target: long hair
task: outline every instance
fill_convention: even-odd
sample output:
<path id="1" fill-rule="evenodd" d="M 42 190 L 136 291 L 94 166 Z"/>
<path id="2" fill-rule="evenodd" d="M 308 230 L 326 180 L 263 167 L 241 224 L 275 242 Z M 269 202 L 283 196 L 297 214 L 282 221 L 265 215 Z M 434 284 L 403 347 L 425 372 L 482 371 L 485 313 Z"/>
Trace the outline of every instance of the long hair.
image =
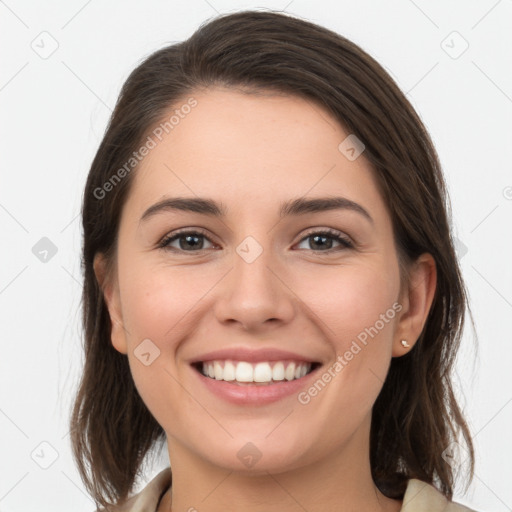
<path id="1" fill-rule="evenodd" d="M 370 437 L 370 458 L 373 481 L 387 497 L 402 498 L 409 478 L 416 478 L 434 485 L 451 500 L 453 492 L 455 470 L 443 459 L 443 450 L 461 438 L 469 454 L 469 475 L 473 475 L 474 458 L 471 436 L 453 392 L 451 373 L 463 330 L 465 311 L 469 308 L 451 233 L 449 200 L 439 160 L 431 140 L 418 115 L 386 71 L 360 47 L 335 32 L 300 19 L 277 12 L 245 11 L 218 17 L 202 25 L 188 40 L 164 48 L 147 57 L 127 78 L 87 177 L 82 206 L 84 287 L 82 298 L 85 364 L 71 416 L 71 436 L 74 457 L 85 486 L 98 505 L 119 504 L 129 496 L 144 461 L 157 441 L 166 438 L 163 430 L 145 406 L 134 385 L 126 356 L 116 351 L 110 342 L 111 324 L 104 298 L 92 268 L 96 253 L 104 253 L 110 265 L 114 263 L 120 215 L 137 168 L 123 174 L 123 179 L 109 187 L 108 198 L 102 198 L 106 183 L 122 168 L 156 125 L 169 116 L 170 110 L 198 90 L 218 86 L 254 91 L 271 91 L 300 96 L 327 110 L 347 130 L 365 143 L 365 152 L 391 217 L 401 269 L 425 251 L 433 255 L 437 270 L 436 292 L 425 326 L 413 349 L 403 357 L 393 358 L 384 386 L 373 407 Z"/>

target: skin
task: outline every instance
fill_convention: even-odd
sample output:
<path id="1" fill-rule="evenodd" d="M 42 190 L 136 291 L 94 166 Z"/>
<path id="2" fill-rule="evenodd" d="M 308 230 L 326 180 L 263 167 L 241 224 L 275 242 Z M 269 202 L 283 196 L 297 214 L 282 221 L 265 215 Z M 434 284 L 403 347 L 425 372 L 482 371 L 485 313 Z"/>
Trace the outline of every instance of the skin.
<path id="1" fill-rule="evenodd" d="M 391 220 L 364 154 L 350 162 L 337 148 L 348 134 L 325 110 L 304 99 L 274 94 L 248 94 L 230 89 L 214 88 L 193 94 L 198 104 L 139 165 L 121 217 L 115 272 L 107 277 L 102 254 L 95 259 L 95 272 L 104 291 L 112 321 L 112 345 L 128 358 L 135 383 L 144 402 L 166 433 L 174 483 L 161 502 L 159 510 L 225 512 L 233 507 L 246 511 L 399 510 L 402 502 L 385 497 L 372 482 L 369 460 L 369 437 L 372 406 L 380 391 L 392 357 L 400 357 L 413 347 L 423 328 L 435 292 L 436 266 L 430 254 L 423 254 L 409 269 L 410 285 L 402 289 Z M 210 350 L 242 345 L 249 348 L 274 347 L 307 354 L 327 367 L 348 350 L 358 335 L 397 302 L 403 307 L 320 393 L 303 406 L 294 395 L 264 406 L 236 406 L 216 397 L 199 381 L 188 361 Z M 341 195 L 363 206 L 373 218 L 373 224 L 355 211 L 333 210 L 280 219 L 277 206 L 284 200 Z M 190 212 L 168 211 L 140 221 L 145 210 L 166 196 L 209 197 L 226 205 L 228 214 L 221 219 Z M 181 228 L 202 228 L 206 233 L 201 251 L 174 240 L 175 252 L 156 247 L 161 239 Z M 355 248 L 344 248 L 332 238 L 318 248 L 309 234 L 327 228 L 336 230 L 356 243 Z M 249 264 L 235 250 L 248 235 L 259 243 L 264 252 Z M 148 337 L 161 353 L 149 366 L 142 365 L 133 352 Z M 236 453 L 251 441 L 263 456 L 252 468 L 244 467 Z M 400 345 L 402 338 L 408 341 L 410 349 Z"/>

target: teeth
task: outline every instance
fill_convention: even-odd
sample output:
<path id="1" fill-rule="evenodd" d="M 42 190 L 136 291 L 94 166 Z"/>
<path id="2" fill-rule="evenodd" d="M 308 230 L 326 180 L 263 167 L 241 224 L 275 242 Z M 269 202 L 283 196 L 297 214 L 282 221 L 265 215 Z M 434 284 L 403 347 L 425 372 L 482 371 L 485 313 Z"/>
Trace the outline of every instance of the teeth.
<path id="1" fill-rule="evenodd" d="M 311 363 L 280 362 L 261 362 L 254 364 L 242 361 L 210 361 L 202 363 L 202 372 L 204 375 L 217 380 L 232 381 L 243 383 L 270 383 L 274 381 L 281 381 L 285 380 L 289 381 L 303 377 L 308 374 L 311 369 Z"/>
<path id="2" fill-rule="evenodd" d="M 285 372 L 284 365 L 282 362 L 276 362 L 272 369 L 272 379 L 275 381 L 280 381 L 284 380 L 285 376 Z"/>
<path id="3" fill-rule="evenodd" d="M 236 376 L 234 364 L 228 361 L 224 364 L 223 375 L 223 380 L 228 381 L 234 381 Z"/>
<path id="4" fill-rule="evenodd" d="M 219 380 L 223 380 L 223 369 L 221 365 L 218 361 L 215 361 L 214 364 L 214 375 L 215 379 Z"/>
<path id="5" fill-rule="evenodd" d="M 235 379 L 239 382 L 253 382 L 253 368 L 251 364 L 246 362 L 239 362 L 236 367 L 235 374 Z"/>
<path id="6" fill-rule="evenodd" d="M 268 363 L 257 363 L 254 369 L 253 382 L 271 382 L 273 373 L 272 369 Z"/>
<path id="7" fill-rule="evenodd" d="M 290 363 L 286 368 L 285 372 L 285 376 L 286 380 L 290 381 L 294 379 L 295 373 L 295 365 L 294 363 Z"/>

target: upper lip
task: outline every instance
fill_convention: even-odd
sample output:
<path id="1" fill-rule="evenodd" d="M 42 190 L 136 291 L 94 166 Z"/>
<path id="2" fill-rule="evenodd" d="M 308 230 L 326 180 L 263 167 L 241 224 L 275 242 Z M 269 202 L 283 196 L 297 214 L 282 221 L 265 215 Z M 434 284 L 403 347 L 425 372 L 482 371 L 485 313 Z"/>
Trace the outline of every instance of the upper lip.
<path id="1" fill-rule="evenodd" d="M 191 364 L 208 361 L 219 360 L 232 360 L 250 362 L 252 363 L 268 361 L 274 361 L 291 360 L 309 363 L 319 362 L 318 360 L 294 352 L 271 348 L 250 349 L 243 347 L 233 347 L 231 348 L 221 349 L 209 352 L 198 356 L 191 360 Z"/>

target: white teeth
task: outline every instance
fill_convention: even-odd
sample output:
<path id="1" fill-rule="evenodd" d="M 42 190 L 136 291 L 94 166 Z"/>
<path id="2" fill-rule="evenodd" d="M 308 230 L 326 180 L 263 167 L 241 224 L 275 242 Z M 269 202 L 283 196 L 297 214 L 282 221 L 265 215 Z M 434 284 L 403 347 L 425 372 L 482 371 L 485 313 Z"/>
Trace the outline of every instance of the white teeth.
<path id="1" fill-rule="evenodd" d="M 285 376 L 284 364 L 281 362 L 277 362 L 274 366 L 272 370 L 272 379 L 275 381 L 280 381 L 284 380 Z"/>
<path id="2" fill-rule="evenodd" d="M 220 363 L 221 362 L 215 361 L 214 364 L 214 375 L 215 379 L 219 380 L 223 380 L 223 369 Z"/>
<path id="3" fill-rule="evenodd" d="M 270 382 L 272 379 L 272 370 L 269 363 L 263 362 L 265 363 L 259 363 L 255 365 L 253 378 L 254 382 Z"/>
<path id="4" fill-rule="evenodd" d="M 235 379 L 235 367 L 232 362 L 227 361 L 224 365 L 223 374 L 223 380 L 228 381 L 234 381 Z"/>
<path id="5" fill-rule="evenodd" d="M 251 364 L 246 362 L 239 362 L 236 367 L 235 375 L 235 379 L 239 382 L 253 382 L 253 368 Z"/>
<path id="6" fill-rule="evenodd" d="M 204 362 L 202 365 L 202 372 L 204 375 L 217 380 L 234 381 L 242 383 L 265 383 L 269 384 L 273 382 L 286 380 L 289 381 L 301 378 L 308 374 L 311 369 L 311 363 L 300 363 L 290 362 L 286 363 L 281 361 L 275 362 L 261 362 L 254 364 L 242 361 L 217 361 Z"/>
<path id="7" fill-rule="evenodd" d="M 295 375 L 295 365 L 294 363 L 290 363 L 287 367 L 285 371 L 285 376 L 286 380 L 290 381 L 294 379 Z"/>

